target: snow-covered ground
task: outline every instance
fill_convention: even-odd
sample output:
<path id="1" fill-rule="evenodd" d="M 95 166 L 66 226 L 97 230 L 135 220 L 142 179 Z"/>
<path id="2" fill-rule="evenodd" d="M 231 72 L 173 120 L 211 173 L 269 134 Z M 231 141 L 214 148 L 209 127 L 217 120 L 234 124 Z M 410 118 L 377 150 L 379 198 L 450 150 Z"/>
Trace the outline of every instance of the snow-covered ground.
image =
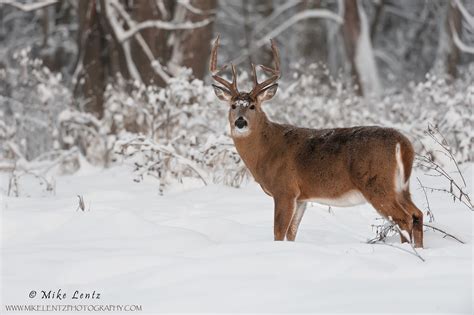
<path id="1" fill-rule="evenodd" d="M 61 176 L 56 179 L 56 195 L 41 197 L 33 181 L 22 184 L 33 193 L 28 197 L 3 197 L 1 204 L 2 271 L 1 278 L 3 304 L 128 304 L 143 305 L 142 313 L 167 312 L 279 312 L 416 313 L 473 313 L 472 267 L 473 219 L 472 212 L 442 193 L 429 193 L 431 207 L 436 217 L 436 224 L 466 241 L 464 245 L 431 230 L 425 232 L 425 249 L 418 250 L 425 262 L 404 250 L 411 251 L 410 245 L 400 245 L 398 236 L 390 237 L 387 242 L 397 247 L 365 244 L 375 234 L 370 224 L 378 224 L 377 215 L 370 205 L 347 208 L 329 208 L 317 205 L 309 206 L 301 226 L 296 242 L 273 242 L 273 200 L 267 196 L 252 182 L 239 189 L 216 185 L 204 187 L 193 185 L 177 186 L 163 196 L 158 196 L 156 183 L 150 180 L 138 184 L 131 181 L 130 171 L 124 166 L 105 170 L 91 169 L 72 176 Z M 40 290 L 67 292 L 66 301 L 41 300 Z M 70 300 L 75 290 L 83 292 L 100 292 L 100 300 Z M 415 175 L 424 176 L 419 171 L 411 178 L 415 203 L 424 209 L 424 195 L 417 188 Z M 77 211 L 77 195 L 83 195 L 87 211 Z M 27 297 L 33 289 L 39 293 L 35 298 Z M 470 166 L 468 179 L 472 181 L 472 168 Z M 424 180 L 439 180 L 423 176 Z M 1 187 L 5 190 L 5 176 Z"/>

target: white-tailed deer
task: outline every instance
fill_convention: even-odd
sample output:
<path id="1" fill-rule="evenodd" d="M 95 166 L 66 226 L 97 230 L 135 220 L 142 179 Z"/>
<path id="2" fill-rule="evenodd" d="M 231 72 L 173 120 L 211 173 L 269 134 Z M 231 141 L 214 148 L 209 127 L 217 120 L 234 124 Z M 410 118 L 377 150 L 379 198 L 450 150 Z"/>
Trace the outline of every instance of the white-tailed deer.
<path id="1" fill-rule="evenodd" d="M 227 81 L 218 75 L 225 67 L 218 69 L 217 62 L 218 36 L 211 51 L 210 69 L 213 79 L 222 85 L 213 85 L 216 96 L 229 104 L 228 118 L 230 123 L 232 137 L 238 152 L 255 179 L 266 193 L 274 198 L 274 240 L 294 240 L 308 200 L 332 206 L 350 206 L 368 202 L 383 216 L 392 220 L 407 234 L 401 236 L 402 243 L 408 241 L 405 236 L 409 236 L 414 242 L 416 247 L 423 247 L 423 214 L 411 200 L 409 189 L 409 180 L 412 169 L 414 150 L 409 140 L 399 132 L 393 129 L 371 126 L 328 129 L 311 129 L 276 123 L 269 120 L 262 109 L 262 103 L 272 98 L 277 91 L 280 74 L 279 54 L 274 41 L 271 41 L 275 64 L 274 68 L 259 66 L 271 76 L 260 84 L 257 79 L 256 68 L 252 63 L 253 82 L 254 86 L 251 92 L 239 92 L 237 88 L 237 79 L 235 66 L 231 64 L 232 82 Z"/>

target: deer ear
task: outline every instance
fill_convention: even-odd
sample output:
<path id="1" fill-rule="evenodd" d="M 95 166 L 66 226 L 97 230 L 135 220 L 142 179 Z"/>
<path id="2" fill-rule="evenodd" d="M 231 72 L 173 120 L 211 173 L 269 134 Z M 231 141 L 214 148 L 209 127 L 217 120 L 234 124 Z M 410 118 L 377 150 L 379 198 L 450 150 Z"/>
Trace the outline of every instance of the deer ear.
<path id="1" fill-rule="evenodd" d="M 263 102 L 271 99 L 276 93 L 278 88 L 278 84 L 274 84 L 262 90 L 257 96 L 257 98 L 259 102 Z"/>
<path id="2" fill-rule="evenodd" d="M 216 85 L 212 84 L 215 93 L 218 98 L 223 101 L 230 101 L 232 97 L 231 92 L 224 88 Z"/>

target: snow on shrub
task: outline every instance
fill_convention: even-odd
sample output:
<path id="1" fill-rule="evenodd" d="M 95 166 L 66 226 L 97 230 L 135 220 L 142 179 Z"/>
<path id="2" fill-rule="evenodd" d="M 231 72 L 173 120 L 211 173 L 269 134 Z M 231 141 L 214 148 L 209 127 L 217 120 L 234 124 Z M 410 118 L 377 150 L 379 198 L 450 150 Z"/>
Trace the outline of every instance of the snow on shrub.
<path id="1" fill-rule="evenodd" d="M 0 115 L 3 121 L 0 125 L 0 140 L 3 145 L 0 149 L 0 156 L 13 158 L 12 153 L 6 145 L 8 140 L 15 142 L 19 149 L 18 153 L 23 157 L 30 160 L 46 152 L 57 148 L 57 118 L 59 113 L 71 104 L 71 93 L 63 83 L 61 74 L 51 72 L 48 68 L 44 67 L 41 60 L 29 58 L 29 49 L 23 49 L 13 55 L 12 65 L 0 70 Z"/>
<path id="2" fill-rule="evenodd" d="M 72 107 L 71 93 L 62 82 L 62 78 L 43 67 L 40 61 L 28 59 L 28 51 L 23 51 L 16 55 L 16 66 L 0 70 L 1 85 L 0 124 L 1 158 L 6 159 L 19 156 L 29 161 L 50 151 L 70 150 L 76 148 L 93 164 L 107 166 L 118 162 L 131 163 L 134 167 L 137 182 L 147 174 L 158 179 L 161 193 L 170 183 L 194 176 L 205 183 L 212 181 L 237 187 L 249 175 L 230 138 L 227 125 L 227 106 L 216 99 L 211 87 L 192 77 L 189 70 L 184 70 L 164 88 L 127 81 L 120 77 L 106 87 L 103 119 Z M 357 97 L 349 82 L 340 77 L 334 78 L 324 66 L 314 64 L 295 73 L 291 83 L 280 85 L 285 86 L 269 104 L 264 106 L 271 119 L 279 122 L 314 128 L 348 127 L 358 125 L 381 125 L 399 129 L 412 139 L 418 153 L 436 158 L 435 153 L 424 132 L 430 124 L 436 127 L 450 145 L 457 162 L 474 161 L 474 144 L 472 107 L 474 99 L 474 64 L 460 73 L 460 78 L 451 82 L 444 78 L 428 75 L 422 83 L 411 83 L 402 91 L 387 92 L 379 99 Z M 247 81 L 244 74 L 240 79 L 244 86 Z"/>
<path id="3" fill-rule="evenodd" d="M 167 87 L 161 88 L 151 85 L 147 86 L 135 83 L 129 83 L 119 78 L 116 83 L 107 87 L 104 119 L 109 129 L 120 139 L 115 145 L 116 153 L 127 161 L 134 162 L 136 181 L 141 180 L 145 174 L 151 175 L 159 180 L 161 193 L 172 180 L 181 181 L 183 177 L 191 176 L 199 178 L 205 183 L 209 182 L 208 176 L 215 182 L 223 183 L 238 187 L 245 177 L 245 168 L 236 151 L 226 130 L 226 107 L 217 102 L 210 87 L 204 85 L 202 81 L 191 78 L 191 73 L 187 69 L 171 80 Z"/>

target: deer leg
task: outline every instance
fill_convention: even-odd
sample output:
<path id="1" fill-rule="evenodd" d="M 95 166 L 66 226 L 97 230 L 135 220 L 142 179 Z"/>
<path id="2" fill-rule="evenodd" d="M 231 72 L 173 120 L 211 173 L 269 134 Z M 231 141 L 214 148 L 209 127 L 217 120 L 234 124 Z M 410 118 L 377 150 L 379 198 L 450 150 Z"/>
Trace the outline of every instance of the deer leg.
<path id="1" fill-rule="evenodd" d="M 397 224 L 401 231 L 406 231 L 408 237 L 411 238 L 412 233 L 413 229 L 413 216 L 394 198 L 390 198 L 387 197 L 383 198 L 366 198 L 372 205 L 380 214 L 386 218 L 390 219 Z M 411 241 L 408 239 L 401 232 L 400 236 L 402 244 L 403 243 Z"/>
<path id="2" fill-rule="evenodd" d="M 416 207 L 412 200 L 409 191 L 404 191 L 400 199 L 400 202 L 404 207 L 412 216 L 413 228 L 412 235 L 414 242 L 415 247 L 423 248 L 423 212 Z"/>
<path id="3" fill-rule="evenodd" d="M 288 241 L 293 241 L 295 240 L 299 225 L 305 212 L 307 204 L 306 202 L 297 202 L 296 210 L 294 215 L 291 221 L 289 228 L 287 232 L 286 237 Z"/>
<path id="4" fill-rule="evenodd" d="M 275 203 L 274 216 L 274 241 L 283 241 L 286 235 L 295 212 L 296 204 L 296 198 L 292 197 L 281 197 L 273 199 Z"/>
<path id="5" fill-rule="evenodd" d="M 391 216 L 392 220 L 396 223 L 401 231 L 400 235 L 401 243 L 411 242 L 412 241 L 413 227 L 413 221 L 411 216 L 407 216 L 400 213 L 397 213 L 396 217 Z M 401 210 L 405 210 L 399 205 L 395 207 L 394 208 L 398 209 L 395 211 L 399 212 Z M 404 235 L 403 232 L 407 232 Z"/>

